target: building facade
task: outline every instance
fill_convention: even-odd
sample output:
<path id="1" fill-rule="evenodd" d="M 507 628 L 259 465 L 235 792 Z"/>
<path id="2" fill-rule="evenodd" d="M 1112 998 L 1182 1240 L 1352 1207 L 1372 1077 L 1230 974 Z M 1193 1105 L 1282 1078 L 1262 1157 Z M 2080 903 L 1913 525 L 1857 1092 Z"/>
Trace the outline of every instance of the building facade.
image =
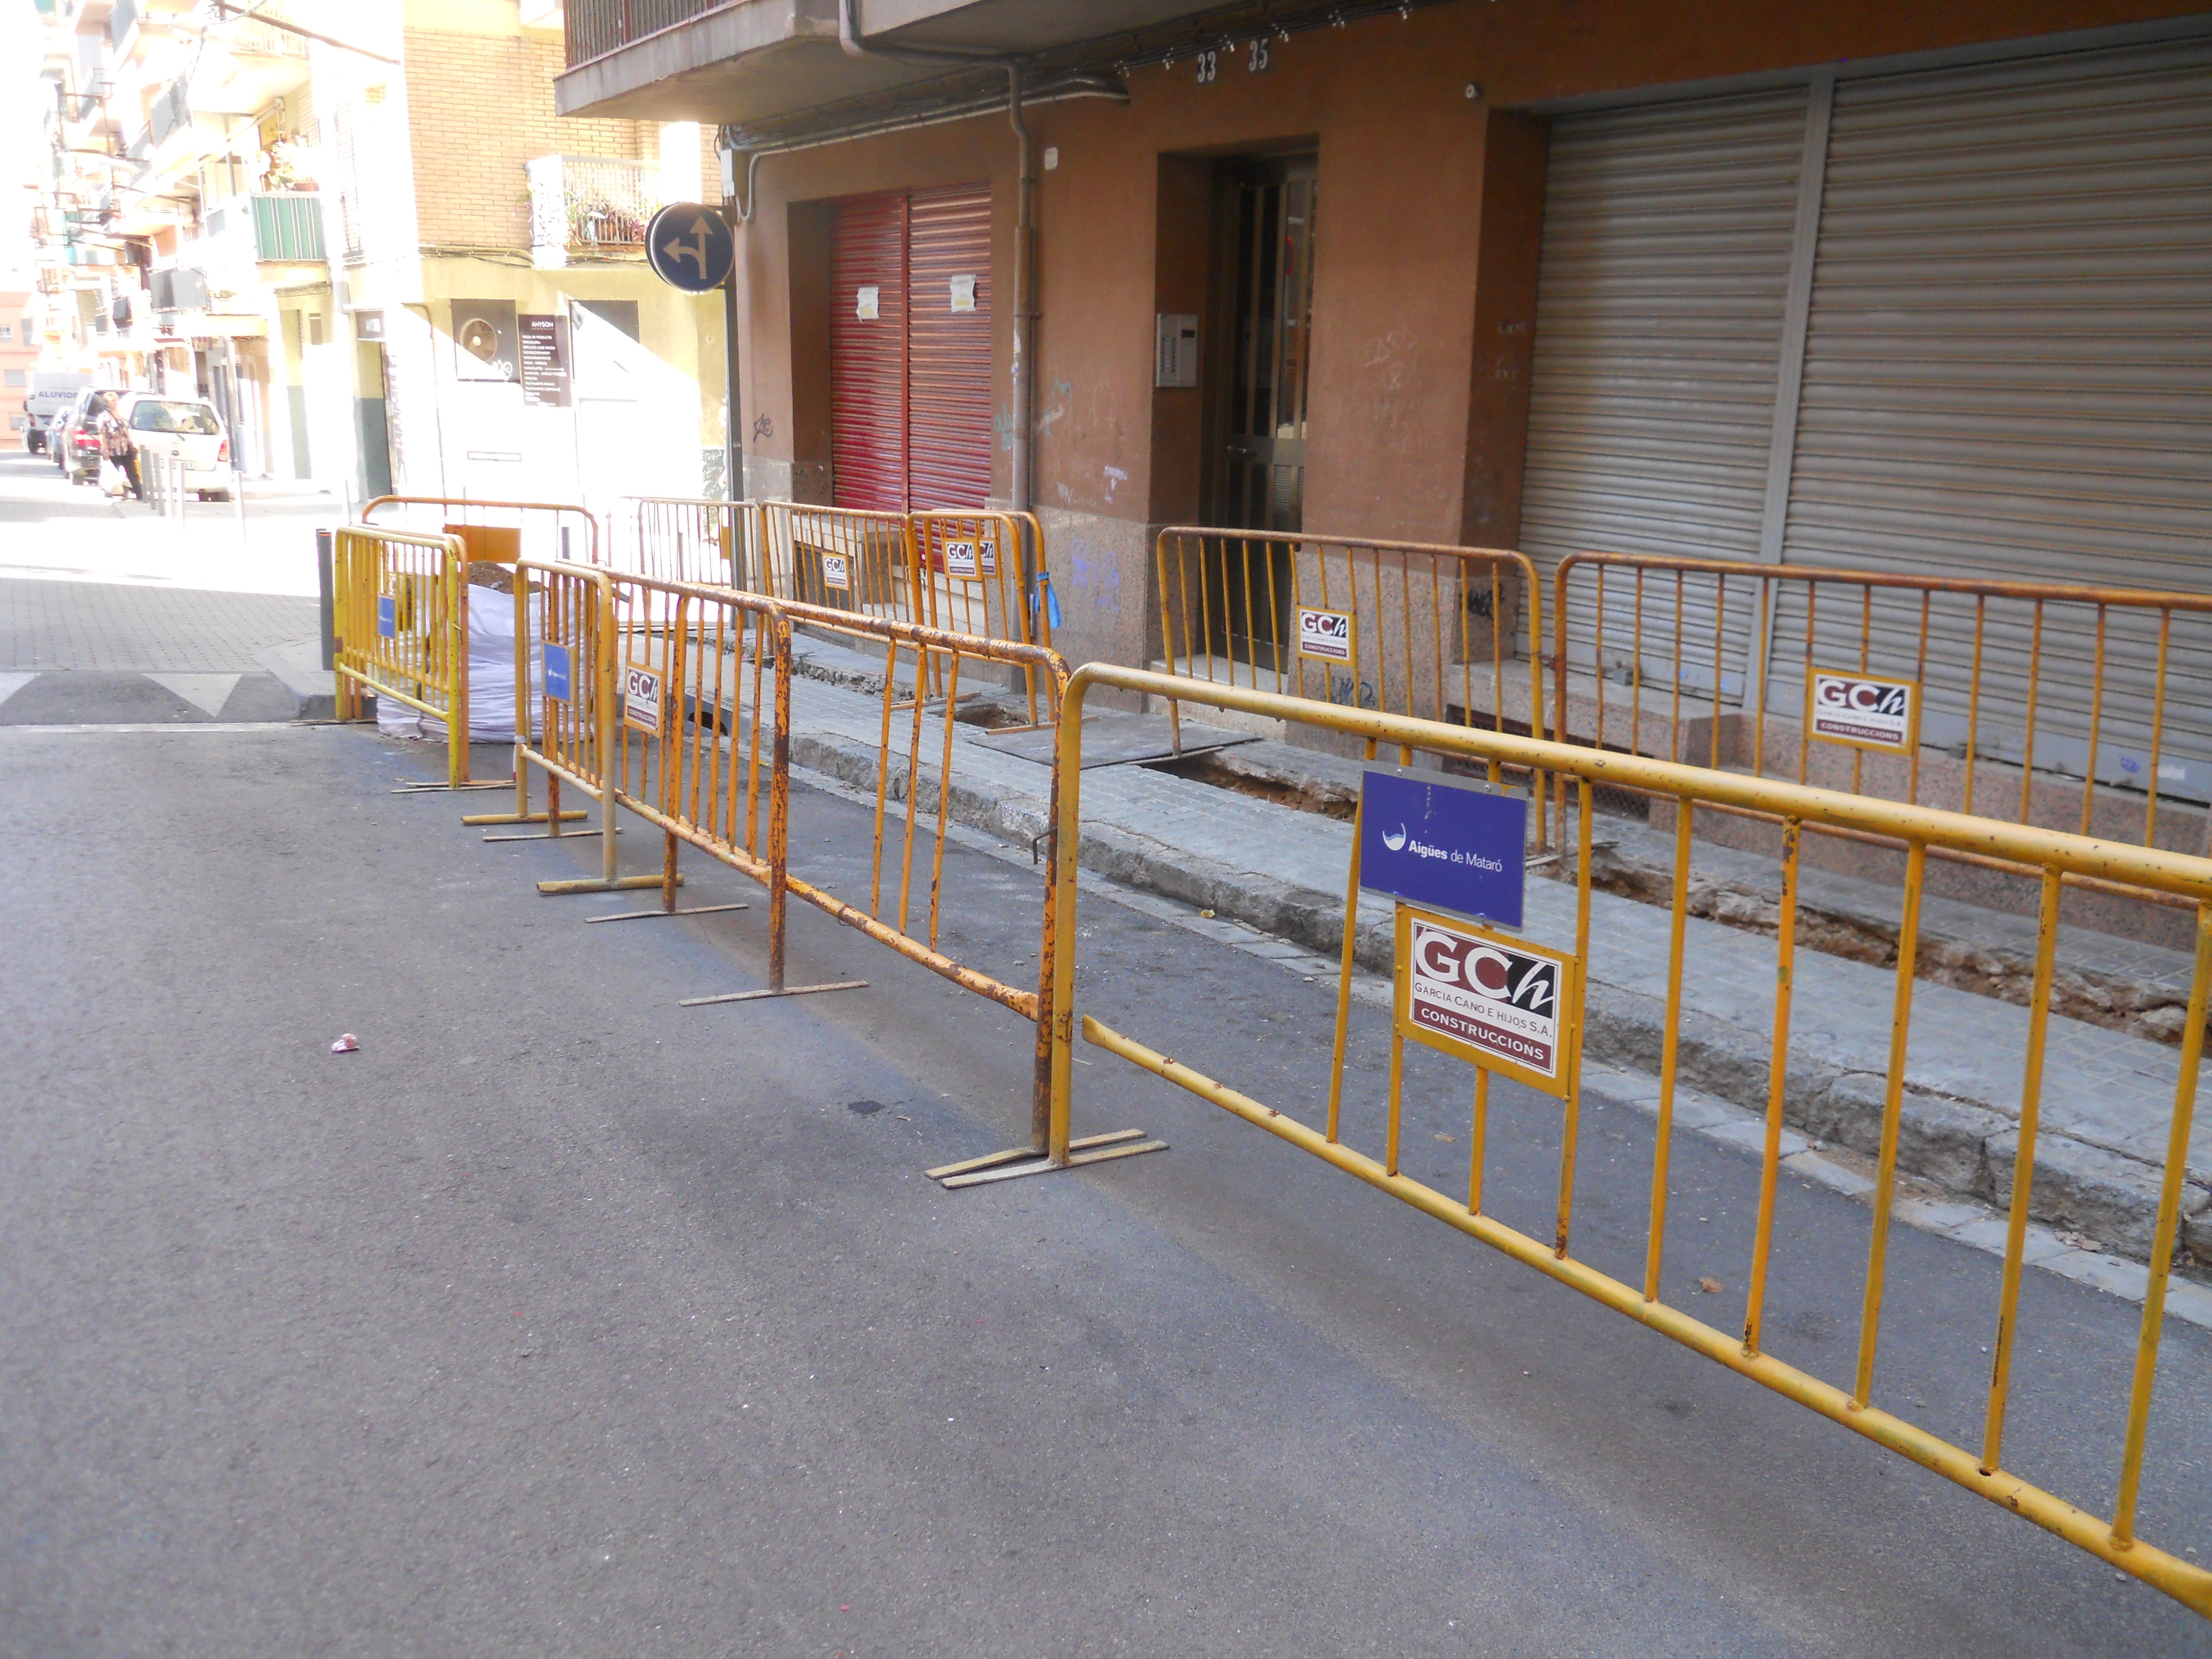
<path id="1" fill-rule="evenodd" d="M 529 13 L 510 0 L 434 5 L 391 0 L 309 21 L 276 0 L 246 16 L 207 2 L 161 11 L 126 0 L 80 0 L 48 23 L 56 182 L 42 203 L 46 285 L 83 313 L 52 366 L 94 369 L 106 381 L 208 397 L 227 415 L 238 460 L 249 475 L 313 482 L 356 501 L 381 493 L 579 501 L 604 511 L 623 495 L 719 493 L 722 482 L 721 306 L 673 293 L 644 268 L 642 226 L 661 201 L 696 198 L 711 152 L 695 123 L 556 118 L 550 87 L 562 55 L 560 13 Z"/>
<path id="2" fill-rule="evenodd" d="M 1069 655 L 1142 663 L 1161 651 L 1152 540 L 1160 526 L 1194 522 L 1522 549 L 1543 571 L 1576 548 L 2206 588 L 2212 576 L 2212 17 L 2141 0 L 1957 0 L 1917 8 L 1635 0 L 1063 7 L 810 0 L 656 8 L 648 32 L 614 0 L 572 0 L 559 106 L 572 115 L 695 120 L 723 127 L 740 250 L 742 434 L 750 491 L 860 505 L 936 504 L 948 489 L 1034 504 L 1048 527 Z M 994 52 L 1022 60 L 1034 197 L 1034 404 L 1015 374 L 1022 154 Z"/>

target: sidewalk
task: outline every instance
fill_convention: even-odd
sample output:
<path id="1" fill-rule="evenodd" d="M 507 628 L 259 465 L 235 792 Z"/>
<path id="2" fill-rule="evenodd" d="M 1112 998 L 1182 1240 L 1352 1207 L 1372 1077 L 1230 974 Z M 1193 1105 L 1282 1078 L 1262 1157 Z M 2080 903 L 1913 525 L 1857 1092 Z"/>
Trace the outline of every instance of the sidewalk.
<path id="1" fill-rule="evenodd" d="M 329 679 L 297 672 L 303 653 L 319 668 L 315 530 L 342 510 L 331 498 L 281 487 L 265 501 L 254 481 L 242 526 L 234 503 L 191 504 L 181 526 L 137 502 L 118 502 L 65 482 L 44 459 L 15 456 L 0 471 L 0 726 L 284 720 L 330 709 Z"/>
<path id="2" fill-rule="evenodd" d="M 1294 943 L 1332 968 L 1340 944 L 1350 823 L 1133 764 L 1085 770 L 1082 783 L 1084 869 Z M 2075 1235 L 2075 1248 L 2147 1257 L 2179 1066 L 2176 1047 L 2054 1013 L 2050 1022 L 2033 1214 Z M 1925 980 L 1915 985 L 1899 1167 L 1942 1189 L 2003 1208 L 2009 1197 L 2028 1016 L 2026 1008 Z M 1869 1156 L 1878 1148 L 1895 979 L 1888 969 L 1800 946 L 1786 1109 L 1793 1149 L 1832 1144 Z M 1765 1109 L 1776 963 L 1771 939 L 1695 916 L 1688 921 L 1679 1065 L 1686 1103 L 1701 1094 L 1723 1111 Z M 1668 909 L 1601 890 L 1594 892 L 1584 1049 L 1589 1061 L 1646 1074 L 1658 1071 L 1663 1036 L 1669 917 Z M 851 653 L 803 638 L 793 702 L 793 761 L 872 791 L 878 765 L 880 666 Z M 988 730 L 956 721 L 951 817 L 1008 842 L 1027 847 L 1048 828 L 1049 769 L 993 746 Z M 2212 1121 L 2200 1095 L 2181 1247 L 2212 1264 Z M 1575 886 L 1567 879 L 1530 883 L 1527 932 L 1534 940 L 1572 945 Z M 1364 968 L 1389 969 L 1389 906 L 1372 897 L 1362 905 L 1357 957 Z M 1327 770 L 1329 758 L 1265 740 L 1233 750 L 1241 764 Z M 939 753 L 943 726 L 929 719 L 922 754 Z M 1712 1108 L 1685 1104 L 1684 1127 L 1713 1118 Z M 936 774 L 925 764 L 923 799 L 935 799 Z"/>

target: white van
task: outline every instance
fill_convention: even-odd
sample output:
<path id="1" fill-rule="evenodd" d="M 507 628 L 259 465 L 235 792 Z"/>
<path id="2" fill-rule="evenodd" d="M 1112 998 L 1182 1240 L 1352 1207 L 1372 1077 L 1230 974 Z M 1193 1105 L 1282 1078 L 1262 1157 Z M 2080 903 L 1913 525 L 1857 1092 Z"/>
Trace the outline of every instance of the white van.
<path id="1" fill-rule="evenodd" d="M 221 420 L 212 405 L 200 399 L 170 398 L 143 392 L 126 394 L 121 400 L 120 414 L 140 452 L 140 479 L 150 495 L 155 488 L 151 471 L 169 457 L 181 454 L 185 462 L 184 488 L 204 499 L 228 499 L 232 483 L 229 445 Z"/>
<path id="2" fill-rule="evenodd" d="M 48 431 L 56 416 L 70 408 L 80 391 L 92 385 L 92 377 L 87 374 L 33 371 L 30 378 L 31 392 L 24 405 L 28 417 L 24 433 L 27 452 L 37 454 L 46 448 Z"/>

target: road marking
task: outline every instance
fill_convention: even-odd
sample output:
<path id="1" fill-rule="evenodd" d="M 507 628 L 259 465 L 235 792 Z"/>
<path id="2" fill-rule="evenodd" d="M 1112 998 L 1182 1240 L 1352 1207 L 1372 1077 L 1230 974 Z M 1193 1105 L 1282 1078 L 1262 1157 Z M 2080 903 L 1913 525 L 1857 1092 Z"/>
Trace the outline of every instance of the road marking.
<path id="1" fill-rule="evenodd" d="M 149 673 L 145 677 L 214 719 L 219 719 L 223 708 L 241 677 L 238 674 L 183 673 Z"/>

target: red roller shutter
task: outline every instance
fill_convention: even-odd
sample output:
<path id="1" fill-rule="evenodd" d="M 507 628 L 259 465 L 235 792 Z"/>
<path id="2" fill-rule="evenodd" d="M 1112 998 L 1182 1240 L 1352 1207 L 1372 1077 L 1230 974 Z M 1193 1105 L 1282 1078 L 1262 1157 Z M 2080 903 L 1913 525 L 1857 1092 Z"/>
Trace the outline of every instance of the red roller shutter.
<path id="1" fill-rule="evenodd" d="M 988 185 L 973 185 L 911 193 L 907 220 L 907 473 L 911 507 L 916 509 L 980 507 L 991 490 L 993 451 L 992 343 L 990 252 L 991 198 Z M 973 310 L 954 310 L 956 289 L 963 299 L 971 283 Z"/>
<path id="2" fill-rule="evenodd" d="M 858 508 L 901 512 L 907 508 L 906 421 L 906 196 L 895 192 L 840 203 L 832 238 L 832 404 L 833 505 Z M 876 289 L 878 315 L 872 320 L 859 316 L 859 298 L 864 287 Z"/>

